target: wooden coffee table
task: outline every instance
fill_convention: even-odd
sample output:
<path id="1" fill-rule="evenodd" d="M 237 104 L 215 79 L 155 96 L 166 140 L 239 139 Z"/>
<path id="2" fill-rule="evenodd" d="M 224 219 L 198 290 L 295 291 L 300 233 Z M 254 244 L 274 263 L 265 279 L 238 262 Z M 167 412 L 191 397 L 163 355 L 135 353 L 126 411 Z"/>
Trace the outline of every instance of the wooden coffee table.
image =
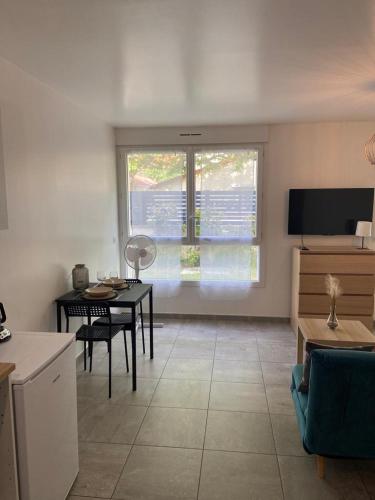
<path id="1" fill-rule="evenodd" d="M 326 319 L 298 318 L 297 349 L 297 363 L 303 363 L 304 345 L 307 341 L 329 346 L 340 347 L 375 346 L 375 336 L 366 328 L 362 322 L 349 320 L 339 320 L 339 325 L 334 331 L 327 327 Z"/>

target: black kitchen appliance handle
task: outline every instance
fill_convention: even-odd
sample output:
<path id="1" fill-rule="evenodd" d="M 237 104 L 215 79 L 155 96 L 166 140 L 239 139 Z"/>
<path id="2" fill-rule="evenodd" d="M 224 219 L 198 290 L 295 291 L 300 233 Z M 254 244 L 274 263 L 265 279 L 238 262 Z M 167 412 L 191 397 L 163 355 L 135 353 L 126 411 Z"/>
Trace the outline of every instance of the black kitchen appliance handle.
<path id="1" fill-rule="evenodd" d="M 0 320 L 0 324 L 5 323 L 6 319 L 6 315 L 4 307 L 2 303 L 0 301 L 0 313 L 1 317 Z"/>

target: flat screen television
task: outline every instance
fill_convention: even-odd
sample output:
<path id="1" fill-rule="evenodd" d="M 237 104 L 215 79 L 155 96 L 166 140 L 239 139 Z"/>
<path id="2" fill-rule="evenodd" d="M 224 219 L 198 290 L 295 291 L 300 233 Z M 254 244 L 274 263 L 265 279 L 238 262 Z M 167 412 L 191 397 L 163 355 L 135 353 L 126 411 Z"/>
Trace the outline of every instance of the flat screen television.
<path id="1" fill-rule="evenodd" d="M 373 214 L 374 188 L 347 188 L 345 189 L 289 189 L 289 203 L 288 234 L 293 235 L 355 235 L 357 221 L 372 221 Z"/>

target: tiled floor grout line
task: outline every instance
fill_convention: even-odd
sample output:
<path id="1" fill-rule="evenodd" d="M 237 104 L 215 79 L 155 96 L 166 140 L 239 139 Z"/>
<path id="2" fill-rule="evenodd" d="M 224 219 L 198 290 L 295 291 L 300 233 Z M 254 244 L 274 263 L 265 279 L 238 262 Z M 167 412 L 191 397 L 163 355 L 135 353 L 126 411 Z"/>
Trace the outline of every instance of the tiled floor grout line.
<path id="1" fill-rule="evenodd" d="M 242 409 L 237 409 L 233 410 L 228 408 L 211 408 L 212 411 L 219 412 L 242 413 L 261 414 L 287 416 L 293 416 L 295 413 L 279 412 L 272 412 L 268 410 L 268 412 L 254 410 Z M 196 406 L 184 406 L 169 404 L 160 404 L 146 405 L 143 403 L 134 403 L 128 402 L 128 406 L 151 406 L 157 408 L 168 408 L 198 410 L 205 410 L 208 408 Z M 267 386 L 278 387 L 283 387 L 283 384 L 268 384 L 257 382 L 245 382 L 231 381 L 225 382 L 223 381 L 213 380 L 210 382 L 218 383 L 224 383 L 232 385 L 236 385 L 243 384 L 241 385 L 260 386 L 264 388 L 268 408 L 269 408 L 266 390 Z M 158 379 L 158 383 L 162 380 L 173 380 L 182 382 L 186 381 L 199 382 L 209 382 L 211 380 L 203 379 L 180 378 L 176 379 L 165 378 L 163 379 Z M 154 378 L 143 378 L 143 380 L 156 380 L 155 376 Z M 112 406 L 118 406 L 115 402 Z"/>
<path id="2" fill-rule="evenodd" d="M 201 480 L 202 471 L 204 455 L 205 445 L 206 436 L 208 421 L 208 417 L 210 405 L 211 391 L 212 385 L 213 379 L 212 381 L 214 369 L 215 357 L 217 341 L 217 333 L 216 333 L 214 349 L 214 354 L 212 362 L 211 374 L 210 383 L 209 395 L 207 405 L 206 421 L 205 426 L 203 441 L 202 448 L 202 452 L 200 468 L 199 475 L 197 490 L 197 500 L 198 500 Z"/>
<path id="3" fill-rule="evenodd" d="M 163 375 L 169 360 L 171 359 L 171 355 L 173 351 L 175 344 L 179 336 L 180 329 L 179 331 L 175 337 L 174 341 L 173 341 L 171 350 L 169 354 L 163 369 L 160 375 L 159 380 L 157 386 L 156 386 L 150 401 L 149 406 L 150 408 L 156 391 L 158 387 Z"/>
<path id="4" fill-rule="evenodd" d="M 143 447 L 148 448 L 146 447 L 158 448 L 175 449 L 194 450 L 202 452 L 203 451 L 213 451 L 217 452 L 250 455 L 268 456 L 277 457 L 277 456 L 284 457 L 289 457 L 307 459 L 313 461 L 315 456 L 303 456 L 290 453 L 287 454 L 283 453 L 275 454 L 277 453 L 268 453 L 255 451 L 230 450 L 218 448 L 202 448 L 182 446 L 163 445 L 157 444 L 129 443 L 119 442 L 97 441 L 92 440 L 88 441 L 81 440 L 80 442 L 85 443 L 116 445 Z"/>
<path id="5" fill-rule="evenodd" d="M 199 410 L 204 411 L 208 409 L 213 412 L 234 413 L 254 414 L 263 415 L 269 415 L 269 413 L 261 412 L 257 411 L 239 410 L 220 409 L 212 408 L 190 407 L 191 406 L 186 407 L 176 406 L 169 406 L 153 405 L 152 408 L 166 408 L 195 410 Z M 289 414 L 281 414 L 279 415 L 285 416 L 289 416 Z M 142 406 L 140 405 L 133 405 L 136 406 Z M 263 384 L 259 384 L 257 385 L 261 385 Z"/>
<path id="6" fill-rule="evenodd" d="M 144 415 L 133 440 L 133 442 L 130 446 L 130 449 L 123 466 L 117 480 L 112 493 L 111 498 L 112 500 L 115 493 L 116 489 L 125 469 L 127 463 L 134 447 L 139 433 L 151 405 L 152 400 L 159 384 L 161 379 L 161 375 L 162 375 L 170 357 L 170 353 L 168 357 L 162 372 L 159 378 L 152 395 L 147 405 L 142 405 L 147 407 L 147 409 Z M 178 334 L 177 334 L 174 341 L 173 345 L 173 347 L 178 336 Z M 172 348 L 171 353 L 173 349 L 174 348 Z"/>
<path id="7" fill-rule="evenodd" d="M 189 380 L 206 382 L 211 380 L 208 378 L 202 378 L 170 377 L 140 376 L 136 380 L 154 380 L 158 378 L 162 378 L 164 380 Z M 166 363 L 171 360 L 178 359 L 178 360 L 195 361 L 210 361 L 214 363 L 216 361 L 220 361 L 241 362 L 246 360 L 229 360 L 225 359 L 197 358 L 192 358 L 166 358 Z M 213 379 L 214 382 L 251 384 L 259 384 L 259 382 L 232 380 Z M 293 364 L 291 363 L 255 361 L 249 361 L 248 364 L 256 363 L 261 365 L 263 363 L 271 363 L 276 365 L 283 364 L 293 366 Z M 94 373 L 90 374 L 82 374 L 78 377 L 98 377 L 107 378 L 107 374 L 99 374 Z M 119 378 L 124 379 L 124 374 L 119 374 L 117 375 L 112 375 L 112 379 L 115 378 Z M 129 374 L 125 374 L 125 378 L 130 380 L 131 376 L 130 371 Z M 267 385 L 285 385 L 281 384 L 273 383 Z M 163 373 L 164 373 L 165 368 L 164 366 Z"/>
<path id="8" fill-rule="evenodd" d="M 261 367 L 262 378 L 263 382 L 266 400 L 267 404 L 269 420 L 271 428 L 272 435 L 275 449 L 275 454 L 278 471 L 279 473 L 280 483 L 282 494 L 284 499 L 286 498 L 285 495 L 283 483 L 282 479 L 280 466 L 278 458 L 278 454 L 277 450 L 276 441 L 275 435 L 272 422 L 271 414 L 268 400 L 265 381 L 264 379 L 263 368 Z"/>
<path id="9" fill-rule="evenodd" d="M 214 412 L 233 413 L 253 414 L 258 415 L 273 415 L 278 416 L 276 415 L 283 416 L 293 416 L 293 413 L 279 413 L 281 412 L 273 413 L 269 413 L 257 411 L 247 410 L 240 410 L 236 409 L 236 410 L 216 408 L 209 408 L 209 410 Z M 127 403 L 128 406 L 133 407 L 143 407 L 171 409 L 179 409 L 207 411 L 207 408 L 187 406 L 176 406 L 168 405 L 170 406 L 154 405 L 148 405 L 144 403 L 135 404 L 133 403 Z M 121 407 L 121 404 L 113 404 L 112 407 Z M 189 380 L 188 378 L 184 380 Z M 261 383 L 257 385 L 262 385 Z"/>

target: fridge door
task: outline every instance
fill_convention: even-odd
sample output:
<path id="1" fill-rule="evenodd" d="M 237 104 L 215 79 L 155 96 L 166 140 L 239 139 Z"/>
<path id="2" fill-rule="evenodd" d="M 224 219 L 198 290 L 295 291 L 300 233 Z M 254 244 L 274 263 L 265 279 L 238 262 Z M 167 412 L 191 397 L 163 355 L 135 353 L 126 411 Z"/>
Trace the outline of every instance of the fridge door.
<path id="1" fill-rule="evenodd" d="M 75 345 L 72 343 L 35 377 L 22 385 L 13 385 L 16 431 L 17 456 L 19 476 L 20 500 L 62 500 L 66 498 L 78 472 L 77 402 L 76 393 L 76 378 Z"/>

